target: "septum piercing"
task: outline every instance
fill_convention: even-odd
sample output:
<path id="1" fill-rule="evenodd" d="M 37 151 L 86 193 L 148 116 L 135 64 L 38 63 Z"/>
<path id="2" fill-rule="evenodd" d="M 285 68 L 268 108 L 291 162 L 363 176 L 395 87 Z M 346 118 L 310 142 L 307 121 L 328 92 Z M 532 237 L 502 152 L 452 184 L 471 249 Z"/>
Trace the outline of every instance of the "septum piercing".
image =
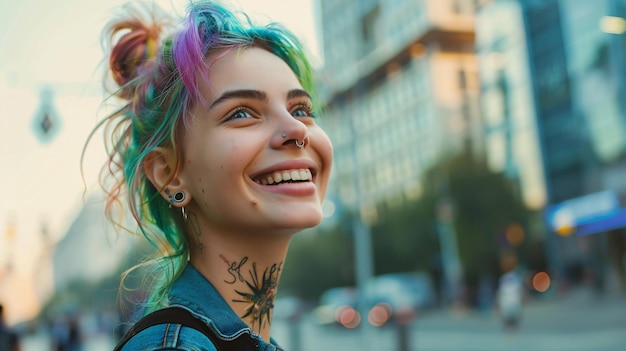
<path id="1" fill-rule="evenodd" d="M 303 148 L 305 144 L 305 142 L 308 137 L 306 137 L 302 139 L 302 143 L 300 144 L 296 138 L 295 142 L 295 145 L 299 148 Z"/>
<path id="2" fill-rule="evenodd" d="M 298 139 L 295 139 L 295 145 L 300 148 L 303 148 L 306 142 L 306 140 L 308 137 L 309 136 L 305 136 L 302 140 L 301 144 L 300 142 L 299 144 Z M 287 136 L 287 134 L 286 132 L 282 132 L 281 136 L 284 140 Z"/>

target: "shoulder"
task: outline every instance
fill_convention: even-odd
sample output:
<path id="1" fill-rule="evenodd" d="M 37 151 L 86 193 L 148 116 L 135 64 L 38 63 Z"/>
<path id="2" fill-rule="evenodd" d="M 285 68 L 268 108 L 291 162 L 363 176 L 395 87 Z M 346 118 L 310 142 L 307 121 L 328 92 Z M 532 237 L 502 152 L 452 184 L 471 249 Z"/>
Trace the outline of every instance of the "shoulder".
<path id="1" fill-rule="evenodd" d="M 163 350 L 186 351 L 218 351 L 209 338 L 201 332 L 193 328 L 173 323 L 159 324 L 146 328 L 131 338 L 120 351 L 158 351 Z"/>

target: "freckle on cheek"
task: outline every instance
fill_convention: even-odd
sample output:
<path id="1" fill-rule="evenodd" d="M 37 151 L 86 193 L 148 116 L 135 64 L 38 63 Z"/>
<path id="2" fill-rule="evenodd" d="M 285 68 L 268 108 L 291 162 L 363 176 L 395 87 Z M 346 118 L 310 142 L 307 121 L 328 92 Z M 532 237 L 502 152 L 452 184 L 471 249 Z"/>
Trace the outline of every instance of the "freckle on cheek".
<path id="1" fill-rule="evenodd" d="M 191 164 L 191 160 L 187 160 L 187 163 L 190 164 Z"/>

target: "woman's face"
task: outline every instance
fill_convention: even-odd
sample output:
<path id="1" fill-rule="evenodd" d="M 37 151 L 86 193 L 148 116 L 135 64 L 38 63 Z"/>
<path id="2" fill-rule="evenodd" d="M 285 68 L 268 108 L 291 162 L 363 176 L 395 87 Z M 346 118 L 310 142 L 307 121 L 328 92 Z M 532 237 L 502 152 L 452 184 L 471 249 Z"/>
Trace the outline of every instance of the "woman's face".
<path id="1" fill-rule="evenodd" d="M 332 147 L 328 137 L 311 116 L 311 101 L 292 71 L 280 58 L 259 47 L 230 51 L 211 63 L 208 82 L 201 89 L 205 102 L 196 104 L 192 111 L 189 128 L 185 132 L 183 144 L 183 162 L 180 175 L 184 190 L 192 197 L 187 209 L 199 217 L 200 225 L 212 231 L 230 232 L 251 231 L 257 233 L 282 231 L 290 233 L 319 224 L 322 218 L 322 206 L 332 165 Z M 292 179 L 298 176 L 303 180 L 276 182 L 277 178 L 286 178 L 287 173 Z M 297 146 L 303 139 L 307 139 L 303 148 Z"/>

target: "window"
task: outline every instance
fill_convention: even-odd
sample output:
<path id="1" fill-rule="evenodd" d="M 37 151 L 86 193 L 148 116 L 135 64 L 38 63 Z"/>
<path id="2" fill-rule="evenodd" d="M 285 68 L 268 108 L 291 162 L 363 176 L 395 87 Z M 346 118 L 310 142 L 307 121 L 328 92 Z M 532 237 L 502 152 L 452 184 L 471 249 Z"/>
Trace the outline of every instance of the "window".
<path id="1" fill-rule="evenodd" d="M 361 18 L 361 31 L 363 42 L 363 52 L 368 53 L 376 47 L 376 40 L 375 36 L 377 24 L 380 12 L 380 8 L 379 5 L 376 5 Z"/>
<path id="2" fill-rule="evenodd" d="M 467 80 L 466 71 L 462 68 L 458 70 L 458 81 L 459 87 L 461 91 L 465 91 L 467 87 Z"/>

